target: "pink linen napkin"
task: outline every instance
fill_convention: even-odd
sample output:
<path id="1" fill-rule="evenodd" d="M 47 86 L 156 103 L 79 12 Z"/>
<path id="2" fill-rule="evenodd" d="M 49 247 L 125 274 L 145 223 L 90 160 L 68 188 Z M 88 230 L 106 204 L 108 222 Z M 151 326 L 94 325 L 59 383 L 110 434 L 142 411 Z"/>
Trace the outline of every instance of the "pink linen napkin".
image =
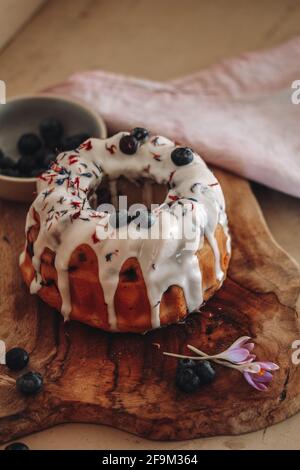
<path id="1" fill-rule="evenodd" d="M 273 49 L 260 52 L 247 53 L 235 58 L 225 60 L 210 68 L 185 77 L 167 82 L 157 82 L 100 71 L 81 72 L 71 76 L 63 83 L 54 86 L 44 91 L 60 94 L 69 95 L 82 100 L 99 111 L 106 121 L 110 132 L 142 126 L 176 141 L 194 148 L 207 162 L 232 171 L 240 175 L 300 198 L 300 105 L 293 104 L 291 98 L 292 92 L 291 85 L 293 81 L 300 78 L 300 36 Z"/>

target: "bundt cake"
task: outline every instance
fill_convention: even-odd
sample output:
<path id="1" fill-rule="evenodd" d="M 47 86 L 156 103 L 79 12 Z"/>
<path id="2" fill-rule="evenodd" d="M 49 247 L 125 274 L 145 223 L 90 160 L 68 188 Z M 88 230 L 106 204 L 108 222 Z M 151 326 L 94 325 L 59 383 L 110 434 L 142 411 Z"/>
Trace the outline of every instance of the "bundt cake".
<path id="1" fill-rule="evenodd" d="M 136 128 L 130 132 L 121 132 L 105 140 L 90 138 L 76 150 L 62 153 L 47 171 L 40 176 L 37 187 L 37 195 L 27 214 L 25 250 L 20 257 L 20 266 L 24 279 L 32 294 L 37 294 L 48 304 L 61 312 L 65 320 L 72 319 L 109 331 L 132 332 L 140 333 L 183 320 L 191 312 L 197 310 L 221 285 L 225 278 L 230 256 L 230 242 L 223 194 L 219 183 L 198 154 L 188 147 L 182 147 L 163 137 L 149 134 L 145 129 Z M 115 213 L 106 209 L 108 201 L 116 205 L 119 194 L 126 194 L 131 202 L 137 202 L 138 195 L 149 206 L 149 202 L 159 202 L 152 210 L 126 210 L 119 207 Z"/>

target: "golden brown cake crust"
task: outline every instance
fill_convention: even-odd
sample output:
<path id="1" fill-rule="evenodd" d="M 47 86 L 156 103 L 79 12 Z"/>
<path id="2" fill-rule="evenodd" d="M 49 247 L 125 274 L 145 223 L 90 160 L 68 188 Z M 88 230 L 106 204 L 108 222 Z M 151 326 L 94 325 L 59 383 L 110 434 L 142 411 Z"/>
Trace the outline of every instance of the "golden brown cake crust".
<path id="1" fill-rule="evenodd" d="M 70 318 L 87 324 L 91 326 L 109 331 L 108 313 L 104 298 L 102 287 L 99 282 L 98 263 L 95 253 L 89 246 L 83 244 L 76 248 L 69 261 L 69 282 L 71 294 L 72 306 Z M 117 324 L 119 332 L 131 332 L 142 333 L 151 329 L 151 312 L 145 284 L 139 263 L 136 258 L 128 258 L 120 271 L 119 282 L 115 296 L 115 309 L 117 317 Z M 43 285 L 38 294 L 42 300 L 60 312 L 62 302 L 57 283 L 57 273 L 54 265 L 55 259 L 55 253 L 46 248 L 42 255 L 41 270 Z M 161 326 L 172 324 L 184 319 L 188 313 L 184 294 L 181 287 L 174 285 L 169 287 L 163 295 L 160 307 L 160 318 Z M 205 302 L 220 288 L 220 282 L 216 279 L 214 254 L 210 245 L 205 238 L 203 247 L 197 253 L 199 264 L 202 274 L 202 286 Z M 21 266 L 21 270 L 26 284 L 30 286 L 35 274 L 32 262 L 32 253 L 30 249 L 38 236 L 39 230 L 38 215 L 36 225 L 32 226 L 27 235 L 28 242 L 25 259 Z M 223 272 L 227 272 L 230 257 L 226 248 L 227 237 L 224 232 L 222 226 L 218 225 L 215 234 L 219 249 L 221 268 Z"/>

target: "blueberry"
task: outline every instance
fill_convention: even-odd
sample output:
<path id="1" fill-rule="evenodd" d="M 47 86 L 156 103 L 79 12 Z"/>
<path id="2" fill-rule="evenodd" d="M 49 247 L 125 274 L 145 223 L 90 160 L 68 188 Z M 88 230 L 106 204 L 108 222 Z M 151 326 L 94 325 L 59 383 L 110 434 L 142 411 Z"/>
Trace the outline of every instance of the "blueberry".
<path id="1" fill-rule="evenodd" d="M 25 443 L 19 442 L 15 442 L 6 446 L 4 450 L 12 451 L 17 450 L 29 450 L 29 448 Z"/>
<path id="2" fill-rule="evenodd" d="M 25 395 L 32 395 L 37 393 L 42 389 L 43 383 L 43 379 L 40 373 L 36 372 L 28 372 L 18 378 L 16 383 L 17 389 Z"/>
<path id="3" fill-rule="evenodd" d="M 214 381 L 216 374 L 215 369 L 214 369 L 209 361 L 197 361 L 197 363 L 195 367 L 195 372 L 199 379 L 201 385 L 206 385 L 211 383 Z"/>
<path id="4" fill-rule="evenodd" d="M 16 167 L 16 162 L 12 159 L 9 157 L 4 155 L 3 152 L 0 155 L 0 168 L 3 169 L 12 169 Z"/>
<path id="5" fill-rule="evenodd" d="M 111 214 L 109 221 L 110 225 L 114 228 L 118 228 L 127 225 L 130 221 L 130 217 L 127 211 L 126 210 L 122 210 L 120 211 L 115 211 L 115 212 Z"/>
<path id="6" fill-rule="evenodd" d="M 135 137 L 136 140 L 140 142 L 143 142 L 149 138 L 149 132 L 147 129 L 139 127 L 135 127 L 131 132 L 131 136 Z"/>
<path id="7" fill-rule="evenodd" d="M 89 134 L 85 133 L 81 133 L 71 136 L 65 138 L 62 143 L 60 149 L 63 151 L 68 151 L 77 149 L 82 143 L 91 137 Z"/>
<path id="8" fill-rule="evenodd" d="M 32 171 L 36 168 L 37 164 L 36 160 L 34 156 L 22 156 L 18 161 L 16 166 L 21 175 L 21 176 L 25 176 L 30 175 Z"/>
<path id="9" fill-rule="evenodd" d="M 134 217 L 132 217 L 133 221 L 142 228 L 150 228 L 155 222 L 155 216 L 149 211 L 144 211 L 146 210 L 142 211 L 138 211 Z"/>
<path id="10" fill-rule="evenodd" d="M 195 392 L 200 386 L 200 380 L 196 373 L 195 373 L 194 369 L 190 368 L 183 367 L 179 367 L 177 368 L 176 377 L 176 386 L 182 391 L 188 393 Z"/>
<path id="11" fill-rule="evenodd" d="M 29 356 L 27 352 L 27 351 L 22 348 L 18 347 L 15 347 L 6 352 L 6 363 L 7 367 L 11 370 L 18 371 L 26 367 L 29 361 Z"/>
<path id="12" fill-rule="evenodd" d="M 138 141 L 134 136 L 130 135 L 125 135 L 120 139 L 119 146 L 121 152 L 127 155 L 132 155 L 136 153 L 138 149 L 139 143 L 138 145 Z"/>
<path id="13" fill-rule="evenodd" d="M 50 148 L 54 148 L 58 146 L 60 142 L 63 135 L 63 131 L 64 131 L 62 123 L 57 119 L 52 117 L 44 119 L 41 123 L 39 129 L 42 137 L 46 145 Z"/>
<path id="14" fill-rule="evenodd" d="M 41 148 L 42 147 L 42 143 L 40 139 L 36 134 L 32 133 L 28 133 L 21 136 L 18 142 L 18 147 L 19 151 L 22 156 L 28 156 L 36 154 Z"/>
<path id="15" fill-rule="evenodd" d="M 178 367 L 185 368 L 191 368 L 195 367 L 196 363 L 197 362 L 190 358 L 188 359 L 184 358 L 186 359 L 180 359 L 178 362 Z"/>
<path id="16" fill-rule="evenodd" d="M 171 158 L 173 162 L 176 166 L 181 166 L 186 165 L 192 162 L 194 157 L 193 150 L 188 147 L 178 147 L 173 150 L 171 154 Z"/>

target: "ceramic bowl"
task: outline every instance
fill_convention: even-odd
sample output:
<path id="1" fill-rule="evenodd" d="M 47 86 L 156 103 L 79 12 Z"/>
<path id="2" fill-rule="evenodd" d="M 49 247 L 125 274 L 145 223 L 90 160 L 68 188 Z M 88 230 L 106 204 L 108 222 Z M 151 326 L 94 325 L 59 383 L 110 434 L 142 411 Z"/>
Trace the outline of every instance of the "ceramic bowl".
<path id="1" fill-rule="evenodd" d="M 58 119 L 63 123 L 65 134 L 67 136 L 83 132 L 87 133 L 93 137 L 105 138 L 107 134 L 105 123 L 101 117 L 94 111 L 80 102 L 72 99 L 53 95 L 44 95 L 36 95 L 16 97 L 9 100 L 6 104 L 0 105 L 0 149 L 7 155 L 17 161 L 20 156 L 17 147 L 17 141 L 22 134 L 30 132 L 38 133 L 39 125 L 44 118 L 50 117 L 54 117 Z M 30 177 L 23 178 L 6 176 L 0 174 L 0 197 L 5 199 L 22 202 L 29 202 L 33 200 L 33 196 L 36 189 L 36 178 Z"/>

